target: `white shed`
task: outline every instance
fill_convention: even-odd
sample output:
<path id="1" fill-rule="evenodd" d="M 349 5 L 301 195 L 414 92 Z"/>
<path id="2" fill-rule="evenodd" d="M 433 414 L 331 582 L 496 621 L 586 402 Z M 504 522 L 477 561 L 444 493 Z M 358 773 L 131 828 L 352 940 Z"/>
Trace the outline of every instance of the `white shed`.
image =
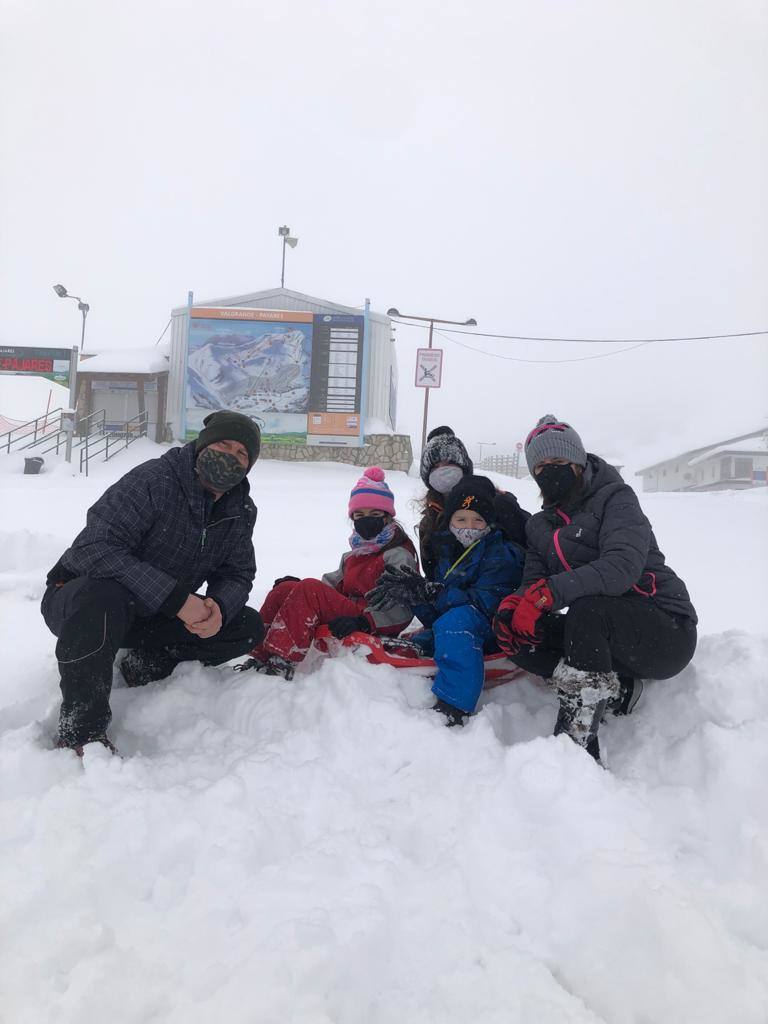
<path id="1" fill-rule="evenodd" d="M 183 440 L 196 434 L 206 413 L 217 408 L 236 408 L 258 421 L 266 444 L 285 446 L 361 446 L 365 434 L 395 432 L 397 371 L 390 317 L 363 307 L 351 307 L 283 288 L 273 289 L 190 304 L 172 310 L 167 417 L 175 437 Z"/>

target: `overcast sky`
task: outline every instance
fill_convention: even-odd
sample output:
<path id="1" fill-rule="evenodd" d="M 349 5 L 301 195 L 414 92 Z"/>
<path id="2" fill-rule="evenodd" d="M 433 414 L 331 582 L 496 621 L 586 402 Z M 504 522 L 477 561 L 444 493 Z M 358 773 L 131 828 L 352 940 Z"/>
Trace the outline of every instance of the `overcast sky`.
<path id="1" fill-rule="evenodd" d="M 301 241 L 288 255 L 286 286 L 355 306 L 370 296 L 373 307 L 457 319 L 475 316 L 480 330 L 521 334 L 628 338 L 768 329 L 768 4 L 757 0 L 553 0 L 486 2 L 189 2 L 86 0 L 0 0 L 0 309 L 0 343 L 72 345 L 80 340 L 77 307 L 54 296 L 56 281 L 91 302 L 87 347 L 152 344 L 190 288 L 202 300 L 279 285 L 279 225 L 286 222 Z M 431 423 L 448 422 L 475 448 L 479 439 L 514 444 L 542 412 L 552 411 L 574 423 L 590 449 L 632 460 L 662 447 L 764 423 L 768 414 L 768 339 L 653 345 L 604 359 L 548 365 L 512 362 L 472 353 L 446 340 L 445 387 L 433 395 Z M 462 338 L 463 343 L 515 359 L 560 360 L 604 353 L 604 347 Z M 418 330 L 399 329 L 401 429 L 420 433 L 420 395 L 411 387 Z"/>

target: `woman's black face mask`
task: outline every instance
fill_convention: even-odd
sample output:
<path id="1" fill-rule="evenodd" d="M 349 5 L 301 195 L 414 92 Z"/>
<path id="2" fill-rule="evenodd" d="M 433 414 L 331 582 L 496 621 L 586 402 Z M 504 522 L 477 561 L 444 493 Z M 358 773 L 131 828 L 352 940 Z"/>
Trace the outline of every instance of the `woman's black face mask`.
<path id="1" fill-rule="evenodd" d="M 535 474 L 535 479 L 546 501 L 550 503 L 558 503 L 568 496 L 579 478 L 570 464 L 545 464 L 539 472 Z"/>
<path id="2" fill-rule="evenodd" d="M 353 528 L 355 532 L 365 540 L 371 540 L 377 536 L 384 528 L 387 522 L 386 517 L 382 516 L 363 516 L 353 520 Z"/>

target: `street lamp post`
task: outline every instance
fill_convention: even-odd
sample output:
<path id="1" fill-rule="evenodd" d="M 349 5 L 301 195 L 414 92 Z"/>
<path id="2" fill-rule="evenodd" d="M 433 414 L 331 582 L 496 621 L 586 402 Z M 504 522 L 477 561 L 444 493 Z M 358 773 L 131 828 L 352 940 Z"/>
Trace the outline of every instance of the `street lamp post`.
<path id="1" fill-rule="evenodd" d="M 428 349 L 433 348 L 433 333 L 434 323 L 477 327 L 476 319 L 472 318 L 461 322 L 429 317 L 401 314 L 396 307 L 392 307 L 387 312 L 387 316 L 410 320 L 415 320 L 429 323 Z M 421 451 L 425 449 L 426 443 L 429 399 L 430 387 L 425 387 L 422 432 Z"/>
<path id="2" fill-rule="evenodd" d="M 282 252 L 281 283 L 281 288 L 285 287 L 284 286 L 286 246 L 287 245 L 294 249 L 298 243 L 298 238 L 290 236 L 290 228 L 284 225 L 278 228 L 278 234 L 283 239 Z"/>
<path id="3" fill-rule="evenodd" d="M 81 352 L 84 352 L 84 345 L 86 318 L 90 308 L 88 303 L 84 302 L 80 297 L 69 294 L 66 288 L 61 283 L 53 286 L 54 290 L 59 297 L 72 299 L 78 302 L 78 308 L 82 314 L 81 348 Z"/>

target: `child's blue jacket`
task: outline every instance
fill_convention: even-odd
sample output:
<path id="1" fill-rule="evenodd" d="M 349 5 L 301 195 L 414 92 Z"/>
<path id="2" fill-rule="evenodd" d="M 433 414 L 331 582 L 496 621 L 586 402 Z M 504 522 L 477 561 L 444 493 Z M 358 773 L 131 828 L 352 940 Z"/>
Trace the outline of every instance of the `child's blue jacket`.
<path id="1" fill-rule="evenodd" d="M 437 618 L 449 610 L 464 605 L 473 605 L 486 619 L 491 620 L 502 598 L 516 590 L 522 578 L 524 553 L 517 545 L 505 540 L 500 530 L 494 529 L 469 549 L 463 549 L 448 530 L 435 535 L 434 540 L 437 557 L 435 580 L 444 584 L 434 603 L 416 605 L 413 612 L 425 626 L 430 627 Z"/>

